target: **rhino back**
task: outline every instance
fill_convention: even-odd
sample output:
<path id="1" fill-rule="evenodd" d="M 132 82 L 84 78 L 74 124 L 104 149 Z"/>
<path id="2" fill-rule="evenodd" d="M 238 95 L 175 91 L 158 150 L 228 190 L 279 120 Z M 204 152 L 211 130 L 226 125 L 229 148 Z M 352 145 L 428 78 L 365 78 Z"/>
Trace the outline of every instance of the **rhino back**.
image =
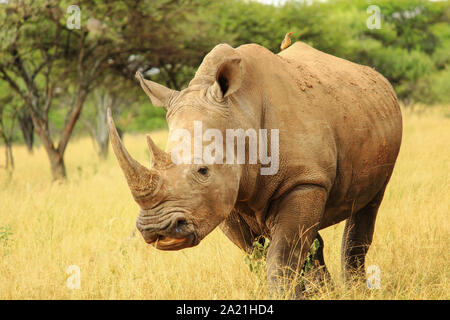
<path id="1" fill-rule="evenodd" d="M 263 118 L 262 128 L 280 128 L 280 171 L 276 177 L 263 178 L 265 184 L 270 186 L 261 192 L 268 193 L 273 200 L 297 184 L 315 184 L 325 186 L 330 194 L 324 219 L 323 227 L 346 219 L 350 210 L 357 210 L 366 205 L 389 180 L 400 147 L 402 127 L 401 113 L 395 93 L 387 80 L 373 69 L 323 53 L 301 42 L 297 42 L 277 55 L 258 45 L 246 45 L 238 48 L 249 71 L 247 81 L 253 83 L 256 88 L 246 87 L 252 92 L 258 92 L 263 96 L 261 105 L 254 107 L 262 110 Z"/>

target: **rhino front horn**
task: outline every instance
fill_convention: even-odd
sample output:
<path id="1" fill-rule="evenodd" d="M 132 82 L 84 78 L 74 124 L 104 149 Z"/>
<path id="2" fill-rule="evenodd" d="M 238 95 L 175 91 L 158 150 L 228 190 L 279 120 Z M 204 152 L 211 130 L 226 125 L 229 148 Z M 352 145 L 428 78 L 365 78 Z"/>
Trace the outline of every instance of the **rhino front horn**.
<path id="1" fill-rule="evenodd" d="M 119 136 L 112 117 L 111 115 L 111 111 L 108 107 L 107 114 L 107 119 L 111 144 L 120 166 L 122 169 L 133 196 L 138 203 L 155 194 L 159 189 L 161 182 L 160 174 L 155 170 L 151 170 L 142 165 L 130 156 L 123 144 Z"/>

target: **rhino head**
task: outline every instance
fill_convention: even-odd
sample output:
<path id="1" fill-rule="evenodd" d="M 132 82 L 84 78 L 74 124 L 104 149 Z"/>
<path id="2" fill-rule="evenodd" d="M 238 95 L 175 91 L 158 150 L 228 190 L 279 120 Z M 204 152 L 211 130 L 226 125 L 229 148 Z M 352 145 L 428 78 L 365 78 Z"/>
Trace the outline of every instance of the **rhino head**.
<path id="1" fill-rule="evenodd" d="M 153 105 L 166 108 L 169 127 L 169 141 L 165 151 L 159 149 L 148 135 L 147 141 L 151 156 L 151 167 L 147 168 L 136 161 L 129 155 L 117 133 L 110 112 L 108 112 L 108 122 L 113 149 L 125 176 L 134 199 L 140 208 L 136 226 L 141 233 L 145 241 L 162 250 L 178 250 L 196 245 L 226 218 L 232 210 L 237 198 L 242 167 L 234 164 L 205 164 L 192 158 L 182 163 L 174 163 L 171 151 L 177 145 L 176 141 L 170 141 L 170 135 L 177 129 L 183 129 L 193 134 L 195 121 L 201 120 L 205 129 L 212 128 L 224 132 L 231 124 L 229 98 L 241 86 L 241 61 L 234 49 L 227 45 L 222 45 L 208 55 L 198 70 L 195 77 L 186 89 L 179 91 L 172 90 L 152 81 L 147 80 L 138 72 L 136 76 L 145 92 L 151 100 Z"/>

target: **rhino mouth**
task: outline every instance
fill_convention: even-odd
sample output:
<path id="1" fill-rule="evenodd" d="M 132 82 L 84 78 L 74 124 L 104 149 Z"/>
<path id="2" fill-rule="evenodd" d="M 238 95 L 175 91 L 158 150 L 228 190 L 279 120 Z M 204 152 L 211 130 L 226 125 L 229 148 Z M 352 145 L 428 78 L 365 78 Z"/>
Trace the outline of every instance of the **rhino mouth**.
<path id="1" fill-rule="evenodd" d="M 147 244 L 151 244 L 156 248 L 162 250 L 177 250 L 197 245 L 199 238 L 194 224 L 186 219 L 184 214 L 178 211 L 173 213 L 158 215 L 152 215 L 141 210 L 138 218 L 136 222 L 136 227 L 140 232 Z"/>
<path id="2" fill-rule="evenodd" d="M 163 250 L 178 250 L 190 247 L 192 247 L 198 244 L 197 238 L 194 233 L 193 233 L 181 238 L 177 238 L 166 236 L 158 236 L 155 241 L 151 242 L 151 243 L 156 249 Z"/>

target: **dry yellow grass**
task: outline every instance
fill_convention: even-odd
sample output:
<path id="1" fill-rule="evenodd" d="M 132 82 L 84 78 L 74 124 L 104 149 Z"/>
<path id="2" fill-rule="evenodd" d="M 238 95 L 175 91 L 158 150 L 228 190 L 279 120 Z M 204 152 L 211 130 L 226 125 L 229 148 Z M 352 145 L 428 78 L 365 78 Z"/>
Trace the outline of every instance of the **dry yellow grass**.
<path id="1" fill-rule="evenodd" d="M 0 240 L 0 299 L 244 299 L 265 298 L 254 276 L 243 262 L 244 254 L 217 229 L 197 247 L 177 252 L 161 252 L 145 244 L 139 235 L 127 241 L 135 222 L 137 206 L 132 199 L 116 160 L 111 156 L 103 163 L 98 160 L 88 138 L 71 141 L 66 154 L 66 163 L 70 180 L 61 184 L 51 183 L 47 159 L 42 148 L 30 156 L 23 147 L 14 147 L 16 166 L 11 182 L 7 184 L 4 170 L 0 171 L 0 227 L 7 224 L 12 232 L 8 241 Z M 404 139 L 397 165 L 378 216 L 373 244 L 368 255 L 367 263 L 378 265 L 381 270 L 381 290 L 370 290 L 360 287 L 345 288 L 340 279 L 340 246 L 343 229 L 343 223 L 321 231 L 326 245 L 325 258 L 337 286 L 325 289 L 311 298 L 354 299 L 450 299 L 449 268 L 449 207 L 450 121 L 448 109 L 443 107 L 404 113 Z M 131 153 L 144 163 L 149 163 L 144 135 L 127 136 L 125 142 Z M 78 265 L 81 271 L 81 289 L 70 290 L 65 283 L 70 275 L 65 272 L 70 265 Z M 164 131 L 152 135 L 162 145 L 167 137 Z"/>

